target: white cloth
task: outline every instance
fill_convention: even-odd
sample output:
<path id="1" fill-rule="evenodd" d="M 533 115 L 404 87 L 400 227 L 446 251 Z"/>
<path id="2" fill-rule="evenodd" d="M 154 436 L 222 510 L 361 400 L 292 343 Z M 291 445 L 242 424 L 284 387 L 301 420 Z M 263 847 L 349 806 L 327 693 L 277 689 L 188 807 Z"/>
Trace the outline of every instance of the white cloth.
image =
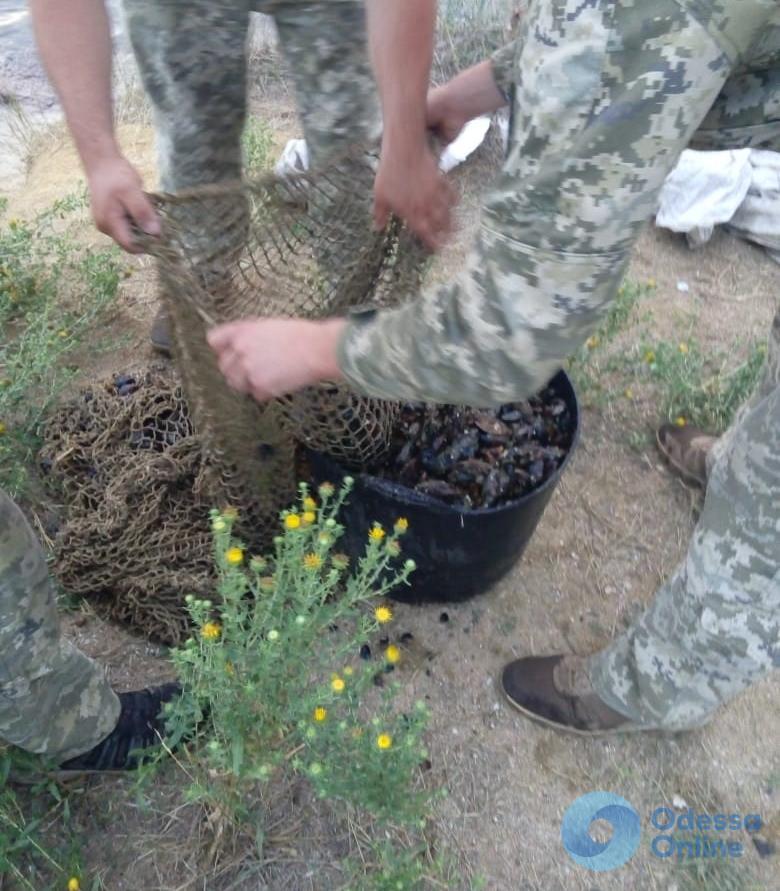
<path id="1" fill-rule="evenodd" d="M 723 152 L 701 152 L 689 150 L 683 153 L 677 166 L 668 177 L 660 195 L 656 225 L 686 234 L 690 244 L 695 247 L 708 241 L 716 225 L 723 224 L 740 236 L 766 247 L 776 260 L 780 251 L 780 154 L 764 150 L 743 149 Z"/>

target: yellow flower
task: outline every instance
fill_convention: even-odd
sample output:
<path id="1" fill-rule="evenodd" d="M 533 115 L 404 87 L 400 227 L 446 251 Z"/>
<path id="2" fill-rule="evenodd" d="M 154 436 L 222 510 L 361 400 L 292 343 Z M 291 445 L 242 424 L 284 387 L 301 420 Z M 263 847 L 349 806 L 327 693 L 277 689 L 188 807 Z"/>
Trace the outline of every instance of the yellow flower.
<path id="1" fill-rule="evenodd" d="M 344 690 L 346 685 L 344 680 L 338 676 L 334 676 L 331 682 L 331 689 L 336 693 L 340 693 Z"/>
<path id="2" fill-rule="evenodd" d="M 394 644 L 390 644 L 385 651 L 385 657 L 388 662 L 392 664 L 398 663 L 401 657 L 401 652 L 399 648 Z"/>
<path id="3" fill-rule="evenodd" d="M 634 398 L 634 394 L 632 388 L 628 387 L 624 390 L 624 394 L 626 398 L 630 400 Z"/>
<path id="4" fill-rule="evenodd" d="M 388 734 L 381 734 L 376 738 L 376 743 L 379 749 L 384 750 L 390 749 L 392 746 L 392 737 Z"/>
<path id="5" fill-rule="evenodd" d="M 233 547 L 228 549 L 225 555 L 228 564 L 233 565 L 239 565 L 243 560 L 243 550 L 238 547 Z"/>
<path id="6" fill-rule="evenodd" d="M 221 635 L 221 627 L 218 623 L 210 622 L 206 622 L 202 627 L 200 632 L 202 637 L 207 640 L 215 640 Z"/>
<path id="7" fill-rule="evenodd" d="M 652 289 L 656 288 L 657 284 L 656 280 L 654 278 L 650 278 L 647 282 L 647 287 Z"/>
<path id="8" fill-rule="evenodd" d="M 401 517 L 396 520 L 394 525 L 394 529 L 397 534 L 402 534 L 407 531 L 409 524 L 408 519 L 404 517 Z"/>
<path id="9" fill-rule="evenodd" d="M 369 539 L 374 542 L 378 542 L 382 540 L 385 536 L 385 532 L 381 525 L 376 522 L 369 532 Z"/>
<path id="10" fill-rule="evenodd" d="M 300 526 L 301 520 L 297 514 L 293 513 L 285 517 L 284 524 L 287 529 L 296 529 Z"/>
<path id="11" fill-rule="evenodd" d="M 316 519 L 316 513 L 312 511 L 308 510 L 303 513 L 301 518 L 303 525 L 306 526 L 310 525 L 314 523 Z"/>
<path id="12" fill-rule="evenodd" d="M 674 422 L 676 426 L 681 427 L 687 426 L 686 425 L 686 420 L 684 416 L 678 416 L 675 420 Z"/>
<path id="13" fill-rule="evenodd" d="M 67 329 L 61 329 L 58 333 L 58 337 L 64 339 L 68 337 L 69 333 Z"/>
<path id="14" fill-rule="evenodd" d="M 649 350 L 645 352 L 644 360 L 646 363 L 651 364 L 655 362 L 656 358 L 655 351 Z"/>
<path id="15" fill-rule="evenodd" d="M 78 877 L 72 877 L 68 880 L 67 887 L 67 891 L 80 891 L 80 883 Z"/>
<path id="16" fill-rule="evenodd" d="M 589 349 L 593 349 L 599 345 L 600 339 L 597 335 L 591 335 L 586 341 L 586 345 Z"/>
<path id="17" fill-rule="evenodd" d="M 350 666 L 346 666 L 343 670 L 343 674 L 348 677 L 353 675 L 354 671 L 352 667 Z"/>
<path id="18" fill-rule="evenodd" d="M 376 621 L 380 624 L 385 624 L 391 621 L 393 617 L 393 613 L 390 607 L 386 605 L 382 605 L 375 608 L 374 614 Z"/>
<path id="19" fill-rule="evenodd" d="M 687 344 L 688 343 L 682 342 L 679 345 L 679 352 L 684 355 L 688 354 L 689 352 L 689 348 Z"/>
<path id="20" fill-rule="evenodd" d="M 310 553 L 303 556 L 303 564 L 305 569 L 311 571 L 317 571 L 322 565 L 322 559 L 318 554 Z"/>
<path id="21" fill-rule="evenodd" d="M 312 497 L 308 496 L 303 500 L 303 507 L 308 511 L 315 511 L 317 508 L 317 503 Z"/>
<path id="22" fill-rule="evenodd" d="M 327 715 L 327 709 L 323 707 L 315 707 L 313 714 L 313 718 L 315 722 L 325 722 Z"/>

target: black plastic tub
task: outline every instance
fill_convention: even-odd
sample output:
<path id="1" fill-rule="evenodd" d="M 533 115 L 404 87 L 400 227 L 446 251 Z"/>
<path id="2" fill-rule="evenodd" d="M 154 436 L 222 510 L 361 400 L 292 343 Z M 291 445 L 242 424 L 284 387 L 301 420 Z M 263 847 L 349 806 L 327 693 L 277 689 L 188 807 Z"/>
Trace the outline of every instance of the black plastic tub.
<path id="1" fill-rule="evenodd" d="M 368 529 L 375 520 L 389 530 L 400 516 L 408 518 L 409 531 L 402 539 L 403 557 L 415 559 L 417 567 L 410 577 L 410 585 L 398 587 L 391 595 L 394 599 L 408 603 L 462 601 L 483 592 L 507 573 L 520 559 L 578 442 L 580 421 L 576 395 L 567 373 L 560 371 L 548 385 L 566 403 L 574 426 L 571 448 L 559 467 L 541 486 L 512 502 L 496 507 L 467 510 L 447 504 L 393 482 L 367 474 L 351 473 L 356 482 L 341 519 L 346 527 L 342 548 L 353 559 L 364 554 Z M 338 486 L 348 473 L 332 459 L 319 453 L 310 452 L 308 456 L 314 483 L 318 485 L 327 480 Z"/>

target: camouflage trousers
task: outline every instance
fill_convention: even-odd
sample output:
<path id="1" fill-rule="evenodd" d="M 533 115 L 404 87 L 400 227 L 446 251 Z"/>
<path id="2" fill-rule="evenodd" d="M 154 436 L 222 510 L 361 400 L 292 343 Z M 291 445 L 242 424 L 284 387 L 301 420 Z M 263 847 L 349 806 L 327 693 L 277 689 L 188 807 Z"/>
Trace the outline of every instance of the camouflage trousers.
<path id="1" fill-rule="evenodd" d="M 704 507 L 685 558 L 671 578 L 662 587 L 645 613 L 605 650 L 590 658 L 589 671 L 595 690 L 607 704 L 641 724 L 675 730 L 702 725 L 724 703 L 780 665 L 780 315 L 778 311 L 770 335 L 765 370 L 757 391 L 713 450 Z"/>
<path id="2" fill-rule="evenodd" d="M 123 0 L 128 32 L 142 80 L 154 112 L 162 189 L 175 192 L 188 187 L 239 179 L 242 171 L 241 136 L 246 117 L 247 79 L 247 37 L 251 11 L 272 15 L 292 80 L 312 164 L 320 166 L 350 145 L 377 139 L 381 131 L 378 98 L 368 56 L 364 2 L 357 0 Z"/>
<path id="3" fill-rule="evenodd" d="M 119 715 L 120 701 L 109 685 L 102 669 L 61 636 L 54 589 L 48 573 L 42 548 L 18 507 L 0 489 L 0 739 L 31 752 L 44 755 L 59 763 L 91 749 L 114 729 Z"/>
<path id="4" fill-rule="evenodd" d="M 251 11 L 272 15 L 293 84 L 312 166 L 323 167 L 354 145 L 371 145 L 379 140 L 381 125 L 378 96 L 368 56 L 365 3 L 361 0 L 123 0 L 128 32 L 146 93 L 152 105 L 156 133 L 161 189 L 174 193 L 191 187 L 240 180 L 242 173 L 242 135 L 247 111 L 247 39 Z M 242 247 L 240 218 L 248 209 L 215 197 L 197 219 L 188 221 L 188 251 L 192 259 L 220 256 L 222 266 L 230 266 Z M 333 280 L 345 261 L 324 246 L 317 259 Z M 365 231 L 349 231 L 351 240 L 371 237 L 370 212 L 371 194 L 354 196 L 354 200 L 365 204 Z M 207 262 L 205 272 L 209 278 L 216 276 L 218 287 L 221 270 L 215 272 Z M 329 205 L 319 204 L 320 213 L 329 216 Z M 224 219 L 232 219 L 234 225 L 225 227 Z"/>

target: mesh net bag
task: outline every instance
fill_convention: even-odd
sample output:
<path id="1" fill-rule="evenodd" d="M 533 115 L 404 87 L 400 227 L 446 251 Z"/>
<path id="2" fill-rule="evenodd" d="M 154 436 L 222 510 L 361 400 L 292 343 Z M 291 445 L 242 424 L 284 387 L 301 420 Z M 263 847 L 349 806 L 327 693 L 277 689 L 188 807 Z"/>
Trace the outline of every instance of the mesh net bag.
<path id="1" fill-rule="evenodd" d="M 360 308 L 392 306 L 417 292 L 425 263 L 425 251 L 407 230 L 394 221 L 382 232 L 373 231 L 370 205 L 376 162 L 374 155 L 353 153 L 324 171 L 282 179 L 271 175 L 249 183 L 203 187 L 188 192 L 154 197 L 162 223 L 162 235 L 145 246 L 158 260 L 162 298 L 170 318 L 179 380 L 161 366 L 115 377 L 61 408 L 47 426 L 42 460 L 52 480 L 61 486 L 69 508 L 56 548 L 56 569 L 66 589 L 93 596 L 103 611 L 163 641 L 178 641 L 186 626 L 182 597 L 210 590 L 211 565 L 208 508 L 228 504 L 239 509 L 239 532 L 252 548 L 265 549 L 277 528 L 278 513 L 294 499 L 296 443 L 330 454 L 346 466 L 358 468 L 378 461 L 389 447 L 399 408 L 395 403 L 363 397 L 331 382 L 261 406 L 228 388 L 205 337 L 214 324 L 256 316 L 324 318 Z"/>

